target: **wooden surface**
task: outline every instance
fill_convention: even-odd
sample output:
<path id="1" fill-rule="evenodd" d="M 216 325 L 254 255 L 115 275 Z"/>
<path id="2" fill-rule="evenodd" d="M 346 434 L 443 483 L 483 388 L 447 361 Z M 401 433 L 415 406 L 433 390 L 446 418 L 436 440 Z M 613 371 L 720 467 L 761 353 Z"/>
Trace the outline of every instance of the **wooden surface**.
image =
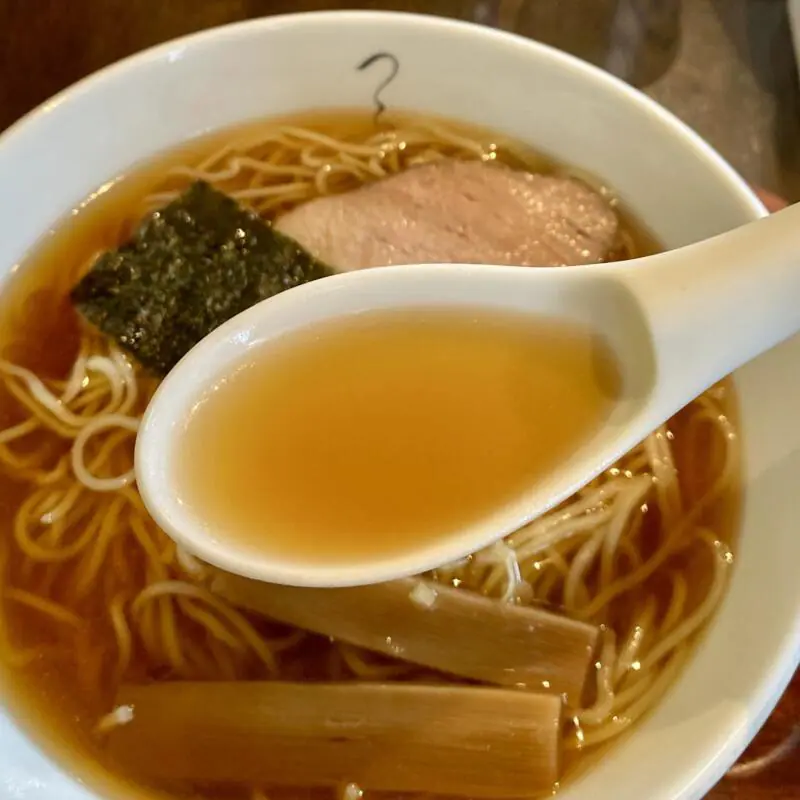
<path id="1" fill-rule="evenodd" d="M 0 0 L 0 130 L 55 92 L 92 71 L 137 50 L 175 36 L 233 20 L 300 9 L 336 7 L 320 0 L 85 0 Z M 726 777 L 708 796 L 708 800 L 800 800 L 800 748 L 796 748 L 778 761 L 760 769 L 745 770 L 741 777 Z M 752 180 L 759 180 L 760 174 L 749 170 L 744 152 L 737 152 L 733 143 L 728 147 L 703 125 L 725 116 L 722 104 L 731 103 L 700 78 L 687 91 L 677 79 L 661 99 L 706 135 Z M 766 0 L 684 0 L 684 14 L 691 12 L 693 20 L 734 30 L 746 14 L 750 31 L 763 30 L 774 17 L 777 3 Z M 341 4 L 346 7 L 388 7 L 427 11 L 465 18 L 488 19 L 508 23 L 508 15 L 501 12 L 508 6 L 518 10 L 520 2 L 454 0 L 427 0 L 387 3 L 369 1 Z M 769 721 L 743 757 L 744 762 L 763 757 L 800 726 L 800 680 L 797 676 Z M 793 108 L 797 95 L 776 93 L 769 98 L 779 111 Z M 771 134 L 754 143 L 760 155 L 776 145 Z M 746 62 L 743 55 L 734 63 L 721 66 L 737 76 Z M 690 49 L 692 29 L 683 30 L 683 51 Z M 764 181 L 772 188 L 781 188 L 782 181 L 767 176 Z M 748 74 L 740 75 L 742 92 L 748 91 Z M 767 61 L 773 66 L 781 60 L 769 50 Z M 691 115 L 702 111 L 707 117 L 694 119 Z M 708 58 L 719 70 L 720 59 Z M 794 194 L 786 180 L 782 187 Z M 670 81 L 669 71 L 659 81 Z M 703 33 L 703 45 L 708 46 L 708 37 Z M 732 103 L 743 102 L 738 95 Z"/>
<path id="2" fill-rule="evenodd" d="M 739 767 L 734 770 L 733 774 L 739 771 L 746 773 L 740 777 L 727 777 L 708 795 L 707 800 L 798 800 L 800 796 L 800 747 L 796 746 L 780 760 L 756 770 L 754 774 L 747 774 L 741 766 L 766 755 L 797 731 L 800 723 L 800 674 L 798 672 L 780 704 L 755 740 L 743 756 Z M 799 736 L 795 735 L 792 740 L 797 742 Z M 757 761 L 753 766 L 758 767 Z"/>

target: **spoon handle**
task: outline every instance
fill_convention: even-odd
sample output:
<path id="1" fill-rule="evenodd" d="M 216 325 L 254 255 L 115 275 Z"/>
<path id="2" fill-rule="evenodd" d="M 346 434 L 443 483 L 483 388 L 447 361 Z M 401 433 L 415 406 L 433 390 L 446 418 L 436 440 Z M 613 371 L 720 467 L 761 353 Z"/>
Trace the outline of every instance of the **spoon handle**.
<path id="1" fill-rule="evenodd" d="M 800 204 L 708 240 L 647 259 L 647 265 L 638 266 L 635 260 L 620 266 L 619 279 L 636 300 L 650 329 L 657 373 L 658 397 L 656 401 L 668 415 L 677 410 L 689 396 L 696 396 L 720 379 L 753 358 L 800 331 Z"/>

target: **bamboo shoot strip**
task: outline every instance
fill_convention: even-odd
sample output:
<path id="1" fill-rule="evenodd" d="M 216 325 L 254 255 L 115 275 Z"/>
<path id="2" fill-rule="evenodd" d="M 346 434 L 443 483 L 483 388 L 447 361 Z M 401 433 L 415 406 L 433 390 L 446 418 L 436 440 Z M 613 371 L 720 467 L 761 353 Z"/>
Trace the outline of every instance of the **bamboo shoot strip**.
<path id="1" fill-rule="evenodd" d="M 327 684 L 270 682 L 173 683 L 123 687 L 116 702 L 133 709 L 133 720 L 109 733 L 109 747 L 114 758 L 134 773 L 153 780 L 293 786 L 343 786 L 352 782 L 364 789 L 497 798 L 532 796 L 551 789 L 558 779 L 561 701 L 557 696 L 494 688 L 360 683 Z"/>
<path id="2" fill-rule="evenodd" d="M 483 682 L 565 694 L 573 702 L 580 698 L 593 658 L 599 634 L 597 627 L 542 609 L 507 604 L 469 592 L 414 578 L 376 585 L 339 589 L 313 589 L 273 585 L 219 572 L 214 579 L 211 589 L 233 604 L 277 620 L 414 663 Z"/>

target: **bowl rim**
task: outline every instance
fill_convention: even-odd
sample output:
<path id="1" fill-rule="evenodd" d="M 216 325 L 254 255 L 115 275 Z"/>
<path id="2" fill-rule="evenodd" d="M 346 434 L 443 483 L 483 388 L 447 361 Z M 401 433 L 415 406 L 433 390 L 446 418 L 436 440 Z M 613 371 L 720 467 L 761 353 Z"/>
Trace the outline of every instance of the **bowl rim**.
<path id="1" fill-rule="evenodd" d="M 588 78 L 605 84 L 623 96 L 627 102 L 635 103 L 657 118 L 659 124 L 668 126 L 673 132 L 683 137 L 737 188 L 756 216 L 767 215 L 767 209 L 751 187 L 720 153 L 683 120 L 640 90 L 614 75 L 591 63 L 555 47 L 516 33 L 470 21 L 422 13 L 382 10 L 340 10 L 292 12 L 237 21 L 186 34 L 132 53 L 81 78 L 40 103 L 0 133 L 0 147 L 7 147 L 26 134 L 29 127 L 38 123 L 54 109 L 87 93 L 93 92 L 104 83 L 113 81 L 120 75 L 161 59 L 164 54 L 213 41 L 223 41 L 258 30 L 277 30 L 289 26 L 344 23 L 348 24 L 373 23 L 382 20 L 406 21 L 417 26 L 457 33 L 519 48 L 537 50 L 553 61 Z"/>
<path id="2" fill-rule="evenodd" d="M 164 60 L 176 51 L 227 41 L 231 47 L 240 35 L 274 35 L 287 27 L 374 24 L 387 25 L 394 20 L 450 35 L 467 36 L 479 48 L 483 42 L 538 53 L 561 68 L 578 74 L 584 82 L 603 86 L 620 96 L 622 102 L 636 106 L 656 119 L 657 124 L 697 153 L 742 204 L 743 209 L 753 218 L 766 215 L 766 209 L 747 183 L 716 150 L 688 125 L 644 93 L 598 67 L 548 45 L 513 33 L 462 20 L 408 12 L 335 10 L 283 14 L 240 21 L 199 31 L 158 44 L 123 58 L 79 80 L 38 105 L 0 134 L 0 150 L 13 147 L 17 141 L 26 139 L 56 109 L 98 89 Z M 700 797 L 718 780 L 747 744 L 732 731 L 708 741 L 705 761 L 694 761 L 694 768 L 684 768 L 672 785 L 673 797 Z M 747 696 L 747 707 L 758 711 L 756 721 L 759 725 L 767 718 L 792 676 L 800 659 L 800 618 L 781 639 L 782 648 L 776 650 L 772 668 Z M 30 736 L 0 702 L 0 718 L 8 719 L 18 736 L 30 744 L 60 772 L 63 779 L 74 783 L 76 779 L 36 738 Z M 92 788 L 83 786 L 87 798 L 98 796 Z M 4 275 L 0 280 L 0 292 L 4 291 Z M 38 239 L 27 244 L 29 249 L 35 247 Z"/>

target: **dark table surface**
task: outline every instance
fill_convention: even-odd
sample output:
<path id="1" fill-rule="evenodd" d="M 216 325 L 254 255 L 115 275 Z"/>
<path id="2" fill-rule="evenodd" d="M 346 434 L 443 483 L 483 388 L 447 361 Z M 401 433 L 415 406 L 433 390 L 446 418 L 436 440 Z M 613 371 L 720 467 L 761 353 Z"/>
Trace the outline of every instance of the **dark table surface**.
<path id="1" fill-rule="evenodd" d="M 342 7 L 389 8 L 441 14 L 492 24 L 549 42 L 591 60 L 643 89 L 699 131 L 750 181 L 792 201 L 800 200 L 800 91 L 784 0 L 425 0 L 387 3 L 376 0 L 338 5 Z M 143 48 L 176 36 L 231 21 L 282 12 L 338 7 L 324 0 L 0 0 L 0 130 L 55 92 L 100 67 Z M 736 776 L 728 776 L 709 794 L 709 800 L 800 800 L 800 748 L 791 748 L 774 762 L 769 759 L 775 747 L 800 730 L 800 675 L 796 677 L 773 715 L 747 752 Z"/>

